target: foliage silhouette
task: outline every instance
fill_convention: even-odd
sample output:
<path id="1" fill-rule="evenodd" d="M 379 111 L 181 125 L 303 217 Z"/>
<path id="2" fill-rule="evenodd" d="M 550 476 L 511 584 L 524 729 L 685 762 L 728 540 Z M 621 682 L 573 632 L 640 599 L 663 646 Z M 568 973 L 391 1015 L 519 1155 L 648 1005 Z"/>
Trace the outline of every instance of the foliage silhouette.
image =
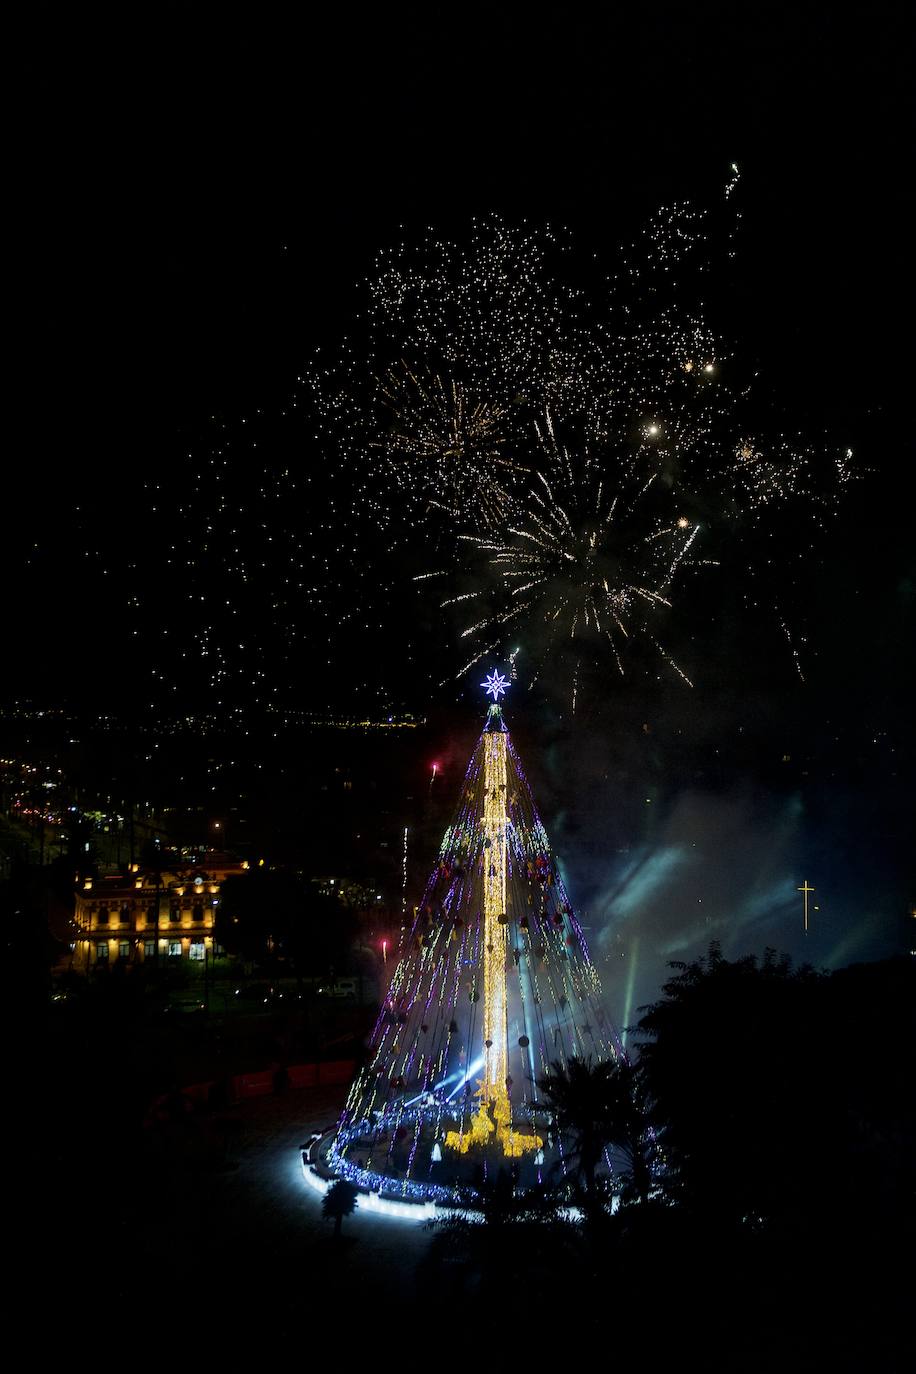
<path id="1" fill-rule="evenodd" d="M 603 1155 L 612 1150 L 611 1166 L 624 1183 L 622 1201 L 646 1200 L 650 1194 L 654 1140 L 646 1112 L 642 1084 L 638 1068 L 626 1060 L 593 1062 L 574 1057 L 566 1065 L 554 1060 L 549 1072 L 537 1082 L 544 1104 L 552 1114 L 557 1130 L 571 1140 L 570 1157 L 576 1162 L 586 1205 L 600 1205 L 607 1200 L 608 1190 L 602 1186 L 598 1173 Z"/>
<path id="2" fill-rule="evenodd" d="M 222 887 L 216 925 L 217 939 L 228 952 L 264 966 L 284 959 L 299 974 L 323 975 L 335 967 L 339 971 L 346 962 L 354 924 L 352 912 L 344 908 L 333 898 L 321 895 L 314 887 L 289 870 L 266 868 L 227 878 Z"/>
<path id="3" fill-rule="evenodd" d="M 497 1169 L 478 1167 L 473 1181 L 474 1211 L 452 1213 L 429 1224 L 434 1236 L 421 1276 L 421 1288 L 432 1298 L 440 1288 L 454 1289 L 456 1283 L 465 1290 L 493 1291 L 510 1287 L 515 1281 L 529 1283 L 538 1277 L 548 1282 L 556 1272 L 578 1265 L 581 1248 L 580 1229 L 568 1219 L 568 1200 L 552 1189 L 517 1194 L 513 1169 L 505 1165 Z"/>
<path id="4" fill-rule="evenodd" d="M 339 1238 L 341 1234 L 342 1222 L 344 1217 L 349 1216 L 356 1210 L 358 1191 L 355 1186 L 346 1180 L 340 1179 L 331 1185 L 322 1200 L 322 1212 L 324 1219 L 334 1219 L 334 1237 Z"/>
<path id="5" fill-rule="evenodd" d="M 705 958 L 677 965 L 658 1002 L 642 1010 L 640 1069 L 654 1104 L 655 1123 L 667 1164 L 665 1180 L 672 1199 L 697 1212 L 754 1230 L 779 1225 L 817 1226 L 833 1215 L 854 1181 L 871 1195 L 906 1196 L 912 1187 L 914 1120 L 911 1090 L 906 1087 L 914 1046 L 913 1013 L 915 970 L 905 960 L 866 966 L 829 975 L 804 966 L 794 971 L 788 958 L 768 949 L 761 962 L 752 956 L 729 962 L 714 944 Z M 881 1025 L 880 1041 L 867 1032 Z"/>

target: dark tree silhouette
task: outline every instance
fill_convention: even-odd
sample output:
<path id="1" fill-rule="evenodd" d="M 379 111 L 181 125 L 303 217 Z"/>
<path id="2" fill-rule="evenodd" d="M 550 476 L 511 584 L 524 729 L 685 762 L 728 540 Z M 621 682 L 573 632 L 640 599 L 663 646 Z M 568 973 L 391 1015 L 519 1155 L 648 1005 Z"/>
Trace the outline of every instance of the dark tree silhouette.
<path id="1" fill-rule="evenodd" d="M 597 1171 L 604 1150 L 610 1139 L 615 1095 L 610 1083 L 614 1067 L 613 1061 L 596 1062 L 572 1057 L 565 1068 L 560 1061 L 553 1061 L 549 1073 L 538 1080 L 537 1085 L 559 1131 L 571 1139 L 571 1156 L 576 1160 L 581 1179 L 587 1194 L 595 1195 Z"/>
<path id="2" fill-rule="evenodd" d="M 606 1150 L 612 1150 L 614 1171 L 624 1179 L 624 1200 L 647 1200 L 651 1187 L 654 1139 L 645 1109 L 643 1088 L 639 1070 L 626 1060 L 594 1062 L 573 1057 L 566 1066 L 555 1060 L 548 1074 L 538 1081 L 544 1104 L 552 1114 L 558 1130 L 570 1138 L 572 1158 L 576 1161 L 586 1201 L 601 1204 L 608 1191 L 599 1178 L 600 1163 Z"/>
<path id="3" fill-rule="evenodd" d="M 639 1067 L 628 1060 L 619 1060 L 608 1079 L 610 1094 L 608 1129 L 614 1172 L 624 1181 L 620 1199 L 625 1204 L 632 1201 L 647 1203 L 652 1190 L 657 1151 L 647 1100 L 644 1079 Z"/>
<path id="4" fill-rule="evenodd" d="M 341 1179 L 332 1184 L 324 1196 L 322 1202 L 322 1211 L 324 1218 L 334 1220 L 334 1238 L 340 1238 L 343 1218 L 352 1214 L 356 1210 L 358 1191 L 355 1186 L 348 1181 Z"/>
<path id="5" fill-rule="evenodd" d="M 352 913 L 289 870 L 268 868 L 228 878 L 222 886 L 216 924 L 217 940 L 230 953 L 262 964 L 282 957 L 299 974 L 325 975 L 332 967 L 339 970 L 347 964 L 354 925 Z"/>
<path id="6" fill-rule="evenodd" d="M 434 1237 L 418 1278 L 423 1296 L 432 1301 L 452 1301 L 458 1291 L 498 1292 L 533 1283 L 548 1287 L 557 1273 L 577 1272 L 582 1253 L 581 1228 L 567 1218 L 568 1199 L 549 1189 L 517 1193 L 514 1171 L 507 1163 L 494 1167 L 491 1160 L 486 1170 L 481 1164 L 474 1174 L 472 1211 L 454 1213 L 428 1223 Z"/>
<path id="7" fill-rule="evenodd" d="M 816 1224 L 836 1214 L 839 1199 L 850 1198 L 852 1186 L 868 1188 L 870 1203 L 883 1191 L 901 1197 L 912 1182 L 913 1096 L 905 1087 L 913 1052 L 914 969 L 905 960 L 859 967 L 830 975 L 804 967 L 793 970 L 789 960 L 768 950 L 760 962 L 752 956 L 729 963 L 713 945 L 705 958 L 682 965 L 664 987 L 664 997 L 645 1010 L 638 1028 L 644 1039 L 639 1062 L 654 1103 L 672 1197 L 695 1211 L 752 1229 L 774 1224 Z M 868 1029 L 881 1026 L 880 1037 Z"/>

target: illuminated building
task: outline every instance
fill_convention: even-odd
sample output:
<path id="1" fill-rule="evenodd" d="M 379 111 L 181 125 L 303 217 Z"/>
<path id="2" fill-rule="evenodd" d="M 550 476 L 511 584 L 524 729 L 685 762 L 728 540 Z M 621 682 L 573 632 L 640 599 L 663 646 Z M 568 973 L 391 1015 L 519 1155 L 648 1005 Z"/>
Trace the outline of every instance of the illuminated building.
<path id="1" fill-rule="evenodd" d="M 133 863 L 126 872 L 84 880 L 76 892 L 73 937 L 71 941 L 70 966 L 82 970 L 121 962 L 136 963 L 156 957 L 158 944 L 158 958 L 203 962 L 217 953 L 214 931 L 220 889 L 226 878 L 246 871 L 248 863 L 224 854 L 207 853 L 199 863 L 175 867 L 158 874 Z"/>

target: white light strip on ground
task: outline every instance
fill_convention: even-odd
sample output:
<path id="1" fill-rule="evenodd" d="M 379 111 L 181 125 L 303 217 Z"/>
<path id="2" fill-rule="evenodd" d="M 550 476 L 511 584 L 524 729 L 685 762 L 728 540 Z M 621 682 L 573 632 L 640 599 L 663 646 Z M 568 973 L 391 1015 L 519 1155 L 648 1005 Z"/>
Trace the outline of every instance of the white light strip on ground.
<path id="1" fill-rule="evenodd" d="M 358 1192 L 357 1211 L 387 1216 L 402 1220 L 421 1221 L 426 1222 L 446 1213 L 437 1209 L 436 1204 L 429 1202 L 418 1204 L 389 1199 L 374 1193 Z M 326 1194 L 333 1181 L 321 1177 L 313 1167 L 302 1158 L 302 1171 L 307 1184 L 322 1197 Z"/>

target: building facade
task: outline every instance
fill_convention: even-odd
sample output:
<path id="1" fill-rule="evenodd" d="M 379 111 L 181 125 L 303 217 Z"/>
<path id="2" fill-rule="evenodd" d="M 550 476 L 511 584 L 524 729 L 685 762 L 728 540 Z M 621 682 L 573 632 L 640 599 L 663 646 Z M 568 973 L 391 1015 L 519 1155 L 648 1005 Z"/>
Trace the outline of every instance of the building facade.
<path id="1" fill-rule="evenodd" d="M 220 890 L 225 878 L 246 872 L 250 863 L 224 854 L 206 853 L 196 863 L 180 864 L 158 874 L 133 863 L 125 872 L 84 879 L 76 893 L 69 966 L 84 971 L 117 963 L 138 964 L 148 959 L 205 962 L 220 953 L 214 933 Z"/>

